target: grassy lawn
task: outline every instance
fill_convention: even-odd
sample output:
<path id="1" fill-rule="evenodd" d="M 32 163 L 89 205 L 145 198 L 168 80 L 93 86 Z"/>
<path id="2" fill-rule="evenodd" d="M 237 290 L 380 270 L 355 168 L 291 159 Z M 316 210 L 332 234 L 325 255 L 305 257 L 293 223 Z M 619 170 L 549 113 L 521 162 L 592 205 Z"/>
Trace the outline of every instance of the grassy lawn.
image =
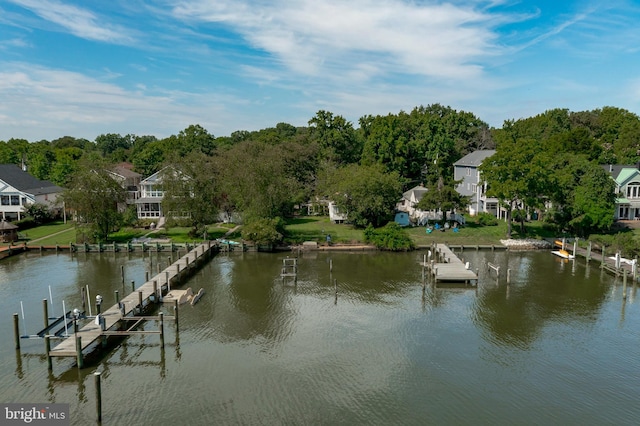
<path id="1" fill-rule="evenodd" d="M 287 220 L 285 241 L 291 243 L 299 244 L 305 241 L 315 241 L 319 243 L 325 243 L 327 233 L 331 236 L 332 243 L 354 243 L 363 241 L 363 230 L 355 229 L 353 226 L 345 224 L 335 224 L 330 221 L 328 217 L 316 216 L 310 217 L 302 217 Z"/>
<path id="2" fill-rule="evenodd" d="M 289 244 L 297 244 L 307 241 L 315 241 L 321 244 L 326 243 L 326 236 L 330 235 L 333 243 L 361 243 L 364 239 L 362 230 L 347 224 L 333 224 L 328 217 L 318 216 L 300 217 L 287 220 L 285 242 Z M 417 245 L 425 246 L 435 242 L 444 242 L 454 244 L 483 245 L 500 244 L 500 240 L 505 238 L 507 225 L 504 221 L 499 221 L 496 226 L 482 226 L 475 224 L 470 220 L 466 225 L 461 227 L 458 233 L 449 229 L 444 232 L 437 231 L 427 234 L 424 227 L 410 227 L 405 229 Z M 20 233 L 30 245 L 65 245 L 76 240 L 74 223 L 54 223 L 30 229 Z M 174 227 L 167 230 L 152 232 L 148 229 L 136 228 L 124 228 L 109 236 L 109 242 L 125 243 L 135 238 L 146 237 L 168 239 L 176 243 L 201 241 L 203 237 L 195 238 L 189 236 L 190 227 Z M 556 236 L 539 222 L 527 222 L 525 235 L 519 235 L 519 224 L 513 224 L 512 238 L 539 238 Z M 209 239 L 221 238 L 235 226 L 234 224 L 220 224 L 209 225 L 207 229 Z M 241 238 L 240 228 L 226 238 L 237 240 Z M 633 229 L 633 234 L 640 238 L 640 229 Z"/>

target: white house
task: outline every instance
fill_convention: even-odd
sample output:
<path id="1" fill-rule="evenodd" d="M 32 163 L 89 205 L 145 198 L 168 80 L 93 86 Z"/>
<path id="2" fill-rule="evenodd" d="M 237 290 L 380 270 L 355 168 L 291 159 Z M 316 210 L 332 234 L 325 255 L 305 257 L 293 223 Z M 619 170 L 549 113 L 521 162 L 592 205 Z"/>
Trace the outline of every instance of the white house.
<path id="1" fill-rule="evenodd" d="M 9 221 L 22 219 L 25 211 L 29 205 L 37 203 L 47 206 L 52 210 L 61 207 L 58 201 L 58 197 L 63 190 L 62 188 L 48 181 L 39 180 L 28 173 L 15 164 L 0 164 L 0 210 L 1 218 Z"/>
<path id="2" fill-rule="evenodd" d="M 140 181 L 139 188 L 139 196 L 135 201 L 138 219 L 159 219 L 164 216 L 162 210 L 162 200 L 164 196 L 164 191 L 162 185 L 162 177 L 163 169 Z"/>

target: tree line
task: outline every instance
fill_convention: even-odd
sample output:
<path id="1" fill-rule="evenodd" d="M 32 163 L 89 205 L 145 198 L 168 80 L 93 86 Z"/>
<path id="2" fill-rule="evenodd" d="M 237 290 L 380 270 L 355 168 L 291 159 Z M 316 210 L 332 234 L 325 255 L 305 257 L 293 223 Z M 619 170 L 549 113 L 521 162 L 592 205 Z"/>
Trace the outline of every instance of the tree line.
<path id="1" fill-rule="evenodd" d="M 321 109 L 303 126 L 298 127 L 285 123 L 256 131 L 237 131 L 228 136 L 216 137 L 200 125 L 195 124 L 162 140 L 150 135 L 101 134 L 93 141 L 68 136 L 50 141 L 29 142 L 21 138 L 0 142 L 0 163 L 26 164 L 28 172 L 40 179 L 48 180 L 70 190 L 86 190 L 88 172 L 100 164 L 108 165 L 124 161 L 131 162 L 135 170 L 146 177 L 160 170 L 170 170 L 164 178 L 166 211 L 189 211 L 194 232 L 198 232 L 221 212 L 241 213 L 246 224 L 269 222 L 272 231 L 277 231 L 277 218 L 291 215 L 295 208 L 311 200 L 334 200 L 357 226 L 382 226 L 392 219 L 393 208 L 403 190 L 420 183 L 444 193 L 453 187 L 453 163 L 466 154 L 479 149 L 496 149 L 497 153 L 482 167 L 492 194 L 500 198 L 513 216 L 519 219 L 527 209 L 552 205 L 554 210 L 544 218 L 558 226 L 587 232 L 609 226 L 605 212 L 613 219 L 610 181 L 599 171 L 598 164 L 633 164 L 639 161 L 640 118 L 629 111 L 611 107 L 582 112 L 554 109 L 534 117 L 506 121 L 501 129 L 491 128 L 472 113 L 434 104 L 395 114 L 360 117 L 357 128 L 342 116 Z"/>

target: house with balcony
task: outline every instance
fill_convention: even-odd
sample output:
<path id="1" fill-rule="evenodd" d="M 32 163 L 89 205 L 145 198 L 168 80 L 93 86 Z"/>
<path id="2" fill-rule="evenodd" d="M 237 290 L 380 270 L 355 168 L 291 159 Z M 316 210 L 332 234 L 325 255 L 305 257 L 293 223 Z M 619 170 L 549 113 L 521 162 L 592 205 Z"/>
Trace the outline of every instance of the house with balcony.
<path id="1" fill-rule="evenodd" d="M 486 196 L 487 185 L 482 178 L 479 168 L 483 161 L 487 158 L 495 154 L 496 150 L 478 150 L 466 155 L 454 163 L 454 180 L 460 181 L 456 188 L 457 192 L 470 198 L 469 211 L 470 215 L 474 216 L 481 212 L 489 213 L 496 217 L 500 218 L 502 214 L 498 199 Z"/>
<path id="2" fill-rule="evenodd" d="M 114 165 L 108 172 L 117 182 L 119 182 L 122 187 L 126 189 L 127 192 L 126 205 L 135 205 L 140 193 L 139 187 L 141 182 L 142 175 L 133 171 L 133 164 L 125 162 Z"/>
<path id="3" fill-rule="evenodd" d="M 607 165 L 603 166 L 615 182 L 616 186 L 616 203 L 614 217 L 615 220 L 640 220 L 640 164 L 638 165 Z"/>
<path id="4" fill-rule="evenodd" d="M 164 191 L 162 185 L 162 177 L 163 169 L 140 181 L 139 186 L 139 195 L 135 201 L 137 213 L 137 217 L 140 219 L 155 219 L 159 220 L 163 216 L 162 205 L 162 200 L 164 196 Z"/>
<path id="5" fill-rule="evenodd" d="M 58 198 L 64 189 L 48 181 L 38 179 L 28 173 L 15 164 L 0 164 L 0 219 L 8 221 L 13 221 L 22 219 L 28 206 L 36 203 L 44 205 L 53 210 L 61 208 Z"/>

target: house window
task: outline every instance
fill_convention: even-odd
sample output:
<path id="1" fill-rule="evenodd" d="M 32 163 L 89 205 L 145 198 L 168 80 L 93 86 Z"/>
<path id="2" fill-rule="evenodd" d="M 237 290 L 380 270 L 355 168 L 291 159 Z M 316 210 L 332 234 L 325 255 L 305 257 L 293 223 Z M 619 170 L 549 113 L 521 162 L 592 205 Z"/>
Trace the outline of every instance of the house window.
<path id="1" fill-rule="evenodd" d="M 11 205 L 14 206 L 19 206 L 20 204 L 19 200 L 19 196 L 17 195 L 12 195 L 11 198 Z"/>
<path id="2" fill-rule="evenodd" d="M 471 176 L 471 168 L 467 168 L 467 176 Z"/>
<path id="3" fill-rule="evenodd" d="M 640 183 L 638 182 L 631 182 L 631 183 L 627 185 L 627 198 L 640 198 Z"/>
<path id="4" fill-rule="evenodd" d="M 10 197 L 5 195 L 2 195 L 0 199 L 1 205 L 10 205 Z"/>
<path id="5" fill-rule="evenodd" d="M 471 188 L 473 193 L 476 193 L 477 191 L 477 184 L 471 184 Z"/>

